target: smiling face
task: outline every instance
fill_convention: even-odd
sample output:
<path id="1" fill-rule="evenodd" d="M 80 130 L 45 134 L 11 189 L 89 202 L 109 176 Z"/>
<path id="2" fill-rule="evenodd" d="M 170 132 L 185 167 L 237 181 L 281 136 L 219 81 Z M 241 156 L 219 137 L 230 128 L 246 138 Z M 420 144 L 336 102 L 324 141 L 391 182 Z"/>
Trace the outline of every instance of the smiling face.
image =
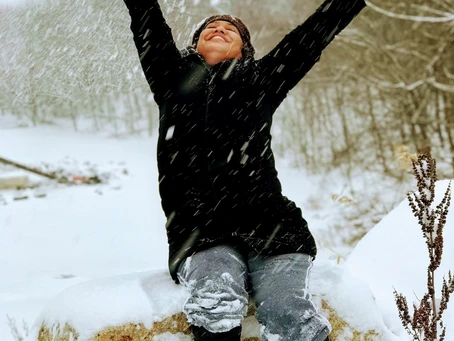
<path id="1" fill-rule="evenodd" d="M 234 25 L 227 21 L 220 20 L 209 23 L 201 33 L 198 41 L 196 49 L 204 58 L 209 65 L 214 65 L 224 60 L 236 58 L 242 58 L 243 41 L 238 30 Z"/>

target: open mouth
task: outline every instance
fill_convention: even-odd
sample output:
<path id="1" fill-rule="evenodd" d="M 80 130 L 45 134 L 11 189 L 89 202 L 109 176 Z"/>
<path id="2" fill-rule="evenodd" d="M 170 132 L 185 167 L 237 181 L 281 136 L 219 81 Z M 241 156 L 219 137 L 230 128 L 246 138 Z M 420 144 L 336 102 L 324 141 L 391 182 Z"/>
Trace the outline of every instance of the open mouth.
<path id="1" fill-rule="evenodd" d="M 210 39 L 213 40 L 221 40 L 225 42 L 226 40 L 221 36 L 218 35 L 214 36 Z"/>

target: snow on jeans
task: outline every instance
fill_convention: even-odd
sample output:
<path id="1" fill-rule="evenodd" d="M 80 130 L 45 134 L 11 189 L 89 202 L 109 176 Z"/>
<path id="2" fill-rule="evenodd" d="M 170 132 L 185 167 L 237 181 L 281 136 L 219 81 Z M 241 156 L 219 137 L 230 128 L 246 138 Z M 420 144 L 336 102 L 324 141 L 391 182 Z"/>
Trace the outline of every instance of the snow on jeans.
<path id="1" fill-rule="evenodd" d="M 255 254 L 250 254 L 247 260 L 231 246 L 225 245 L 220 245 L 195 254 L 182 263 L 178 272 L 178 277 L 181 283 L 189 289 L 191 296 L 185 304 L 184 309 L 189 322 L 196 326 L 202 327 L 211 333 L 225 333 L 240 325 L 247 312 L 248 302 L 247 282 L 251 284 L 251 294 L 256 306 L 256 316 L 262 327 L 262 340 L 267 341 L 275 340 L 284 341 L 324 341 L 327 337 L 331 328 L 329 322 L 319 314 L 316 306 L 311 300 L 311 296 L 308 290 L 309 273 L 312 266 L 311 256 L 304 254 L 290 254 L 268 257 L 262 257 Z"/>

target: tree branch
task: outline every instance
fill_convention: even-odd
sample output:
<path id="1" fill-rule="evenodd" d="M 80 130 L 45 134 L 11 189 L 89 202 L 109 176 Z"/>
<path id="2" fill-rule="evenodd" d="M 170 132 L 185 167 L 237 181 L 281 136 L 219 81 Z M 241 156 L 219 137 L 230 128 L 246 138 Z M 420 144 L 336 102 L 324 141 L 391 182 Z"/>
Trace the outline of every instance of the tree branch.
<path id="1" fill-rule="evenodd" d="M 435 78 L 430 78 L 425 81 L 430 84 L 436 88 L 443 91 L 448 92 L 454 93 L 454 85 L 449 84 L 445 84 L 437 82 Z"/>
<path id="2" fill-rule="evenodd" d="M 438 23 L 454 21 L 454 14 L 447 14 L 443 17 L 432 17 L 418 16 L 402 14 L 392 12 L 379 7 L 375 5 L 369 1 L 366 1 L 367 5 L 372 9 L 381 14 L 397 19 L 413 21 L 417 22 L 421 22 Z"/>

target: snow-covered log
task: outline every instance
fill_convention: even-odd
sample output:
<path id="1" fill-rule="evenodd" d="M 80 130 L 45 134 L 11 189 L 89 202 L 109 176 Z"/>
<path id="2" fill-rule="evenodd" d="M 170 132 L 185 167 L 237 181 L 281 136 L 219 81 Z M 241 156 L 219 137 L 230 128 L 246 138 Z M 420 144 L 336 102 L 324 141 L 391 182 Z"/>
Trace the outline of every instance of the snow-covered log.
<path id="1" fill-rule="evenodd" d="M 181 286 L 174 284 L 167 272 L 162 270 L 127 275 L 82 283 L 66 290 L 56 297 L 52 304 L 42 313 L 27 341 L 135 341 L 150 340 L 173 341 L 192 341 L 189 325 L 181 309 L 188 295 L 187 291 Z M 393 341 L 398 340 L 387 330 L 377 309 L 373 312 L 375 306 L 373 297 L 366 284 L 350 275 L 342 265 L 338 265 L 333 262 L 318 262 L 313 269 L 312 284 L 313 297 L 333 325 L 332 340 L 344 340 Z M 243 324 L 242 341 L 259 341 L 260 326 L 254 316 L 252 307 Z"/>

